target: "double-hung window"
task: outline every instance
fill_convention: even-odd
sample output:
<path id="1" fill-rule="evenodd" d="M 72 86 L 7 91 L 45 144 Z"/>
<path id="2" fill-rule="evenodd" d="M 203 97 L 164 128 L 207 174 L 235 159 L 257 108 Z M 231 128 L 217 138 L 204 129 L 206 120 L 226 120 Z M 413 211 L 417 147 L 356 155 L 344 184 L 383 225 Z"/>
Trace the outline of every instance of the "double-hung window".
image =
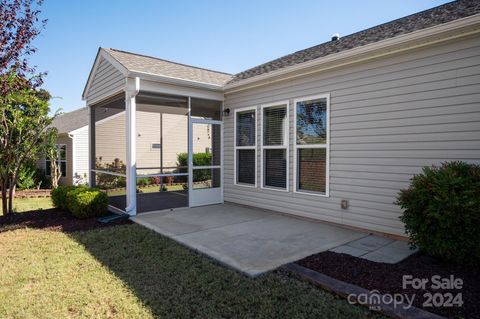
<path id="1" fill-rule="evenodd" d="M 289 142 L 288 123 L 288 101 L 283 102 L 273 103 L 262 106 L 262 144 L 261 148 L 262 164 L 262 182 L 261 187 L 266 188 L 270 188 L 280 190 L 288 190 L 288 146 Z"/>
<path id="2" fill-rule="evenodd" d="M 62 177 L 66 177 L 67 156 L 67 152 L 66 145 L 64 144 L 57 144 L 56 146 L 58 154 L 58 163 L 59 163 L 58 167 L 60 168 L 61 174 Z M 44 173 L 48 176 L 51 176 L 51 162 L 48 158 L 45 162 L 46 172 Z"/>
<path id="3" fill-rule="evenodd" d="M 257 156 L 256 151 L 256 123 L 257 119 L 256 112 L 256 107 L 249 108 L 246 108 L 235 110 L 235 184 L 256 187 L 256 160 Z"/>
<path id="4" fill-rule="evenodd" d="M 308 97 L 295 100 L 295 140 L 294 144 L 295 162 L 295 192 L 309 193 L 326 196 L 329 196 L 329 95 L 323 95 L 321 96 Z"/>

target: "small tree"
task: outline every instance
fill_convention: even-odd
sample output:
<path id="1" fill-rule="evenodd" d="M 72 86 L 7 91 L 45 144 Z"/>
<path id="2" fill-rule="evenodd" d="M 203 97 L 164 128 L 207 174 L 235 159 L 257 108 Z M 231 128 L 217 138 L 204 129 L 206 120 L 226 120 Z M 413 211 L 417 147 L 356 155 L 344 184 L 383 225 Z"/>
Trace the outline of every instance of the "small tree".
<path id="1" fill-rule="evenodd" d="M 0 0 L 0 76 L 5 76 L 13 72 L 23 79 L 23 81 L 7 82 L 4 77 L 0 83 L 0 94 L 6 96 L 10 90 L 14 91 L 22 88 L 26 85 L 32 88 L 39 87 L 42 83 L 42 75 L 30 76 L 35 73 L 35 68 L 29 66 L 28 60 L 28 56 L 36 52 L 36 48 L 31 45 L 32 40 L 36 38 L 40 33 L 41 29 L 45 26 L 47 20 L 39 21 L 40 10 L 38 8 L 42 4 L 42 0 Z"/>
<path id="2" fill-rule="evenodd" d="M 49 116 L 49 103 L 50 95 L 45 90 L 37 90 L 29 88 L 24 88 L 16 91 L 11 91 L 5 96 L 0 96 L 0 181 L 2 196 L 2 202 L 3 214 L 5 215 L 13 212 L 13 197 L 18 177 L 19 172 L 22 166 L 29 161 L 36 160 L 39 155 L 44 149 L 45 143 L 52 134 L 49 128 L 52 122 L 54 117 Z M 15 75 L 9 74 L 7 79 L 1 79 L 9 82 L 13 82 L 14 86 L 16 81 L 23 81 Z M 8 191 L 8 206 L 7 203 L 7 189 Z"/>
<path id="3" fill-rule="evenodd" d="M 47 132 L 45 138 L 46 138 L 44 146 L 45 148 L 44 152 L 46 157 L 50 162 L 50 172 L 52 188 L 54 189 L 58 187 L 58 183 L 62 175 L 61 166 L 59 162 L 60 156 L 60 151 L 57 144 L 58 130 L 52 126 Z"/>

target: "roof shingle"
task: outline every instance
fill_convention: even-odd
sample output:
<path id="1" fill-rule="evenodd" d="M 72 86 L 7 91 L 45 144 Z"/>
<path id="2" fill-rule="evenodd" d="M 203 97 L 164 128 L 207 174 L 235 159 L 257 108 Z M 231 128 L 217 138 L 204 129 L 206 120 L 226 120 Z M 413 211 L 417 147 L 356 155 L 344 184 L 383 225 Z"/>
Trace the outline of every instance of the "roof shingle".
<path id="1" fill-rule="evenodd" d="M 173 62 L 157 58 L 110 48 L 111 49 L 103 49 L 108 53 L 128 70 L 131 71 L 144 72 L 161 76 L 165 76 L 175 78 L 191 81 L 200 82 L 213 85 L 222 86 L 232 78 L 232 75 L 225 73 Z"/>
<path id="2" fill-rule="evenodd" d="M 480 12 L 480 1 L 476 0 L 459 0 L 395 20 L 368 29 L 343 37 L 336 41 L 329 41 L 282 57 L 257 66 L 236 74 L 233 77 L 228 83 L 233 83 L 277 70 L 309 61 L 332 54 L 347 50 L 412 32 L 477 14 Z"/>
<path id="3" fill-rule="evenodd" d="M 52 126 L 57 128 L 58 133 L 69 133 L 75 130 L 88 125 L 89 124 L 88 107 L 84 107 L 73 111 L 62 114 L 55 118 L 52 124 Z"/>

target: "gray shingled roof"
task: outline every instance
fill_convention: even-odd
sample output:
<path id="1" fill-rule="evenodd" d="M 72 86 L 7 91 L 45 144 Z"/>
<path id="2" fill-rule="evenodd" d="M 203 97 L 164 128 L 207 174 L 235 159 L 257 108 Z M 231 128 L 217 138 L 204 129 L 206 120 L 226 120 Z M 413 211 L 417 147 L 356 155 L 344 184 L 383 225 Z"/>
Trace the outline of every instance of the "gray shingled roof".
<path id="1" fill-rule="evenodd" d="M 89 123 L 88 110 L 87 106 L 73 111 L 62 114 L 53 120 L 52 126 L 56 127 L 59 133 L 69 133 L 75 130 L 88 125 Z"/>
<path id="2" fill-rule="evenodd" d="M 424 11 L 364 30 L 341 38 L 336 41 L 331 41 L 314 46 L 282 57 L 260 65 L 234 75 L 232 79 L 227 83 L 233 83 L 287 67 L 299 64 L 332 54 L 347 50 L 412 32 L 473 15 L 480 13 L 480 0 L 461 0 L 452 2 Z"/>
<path id="3" fill-rule="evenodd" d="M 215 85 L 222 86 L 232 78 L 231 74 L 224 73 L 178 63 L 157 58 L 119 50 L 117 49 L 103 49 L 108 53 L 127 69 L 130 71 L 145 72 L 161 76 L 165 76 Z"/>

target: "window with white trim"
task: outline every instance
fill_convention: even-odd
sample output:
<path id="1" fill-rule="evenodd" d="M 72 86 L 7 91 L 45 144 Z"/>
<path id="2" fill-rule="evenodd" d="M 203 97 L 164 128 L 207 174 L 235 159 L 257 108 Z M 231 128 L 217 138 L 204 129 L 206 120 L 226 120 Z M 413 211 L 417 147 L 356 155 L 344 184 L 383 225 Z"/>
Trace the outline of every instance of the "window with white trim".
<path id="1" fill-rule="evenodd" d="M 251 108 L 247 109 L 235 110 L 235 184 L 251 186 L 256 186 L 256 112 L 256 108 Z"/>
<path id="2" fill-rule="evenodd" d="M 288 186 L 288 110 L 288 102 L 283 102 L 262 106 L 262 187 L 283 190 L 287 190 Z"/>
<path id="3" fill-rule="evenodd" d="M 317 97 L 304 98 L 295 101 L 295 163 L 296 167 L 295 178 L 295 191 L 328 196 L 329 135 L 329 103 L 328 96 L 319 96 Z"/>
<path id="4" fill-rule="evenodd" d="M 56 146 L 58 154 L 58 158 L 59 166 L 61 171 L 61 175 L 62 177 L 66 177 L 67 156 L 67 152 L 66 145 L 64 144 L 56 144 Z M 46 176 L 51 176 L 51 161 L 48 159 L 46 159 L 45 163 L 46 173 L 45 171 Z"/>

